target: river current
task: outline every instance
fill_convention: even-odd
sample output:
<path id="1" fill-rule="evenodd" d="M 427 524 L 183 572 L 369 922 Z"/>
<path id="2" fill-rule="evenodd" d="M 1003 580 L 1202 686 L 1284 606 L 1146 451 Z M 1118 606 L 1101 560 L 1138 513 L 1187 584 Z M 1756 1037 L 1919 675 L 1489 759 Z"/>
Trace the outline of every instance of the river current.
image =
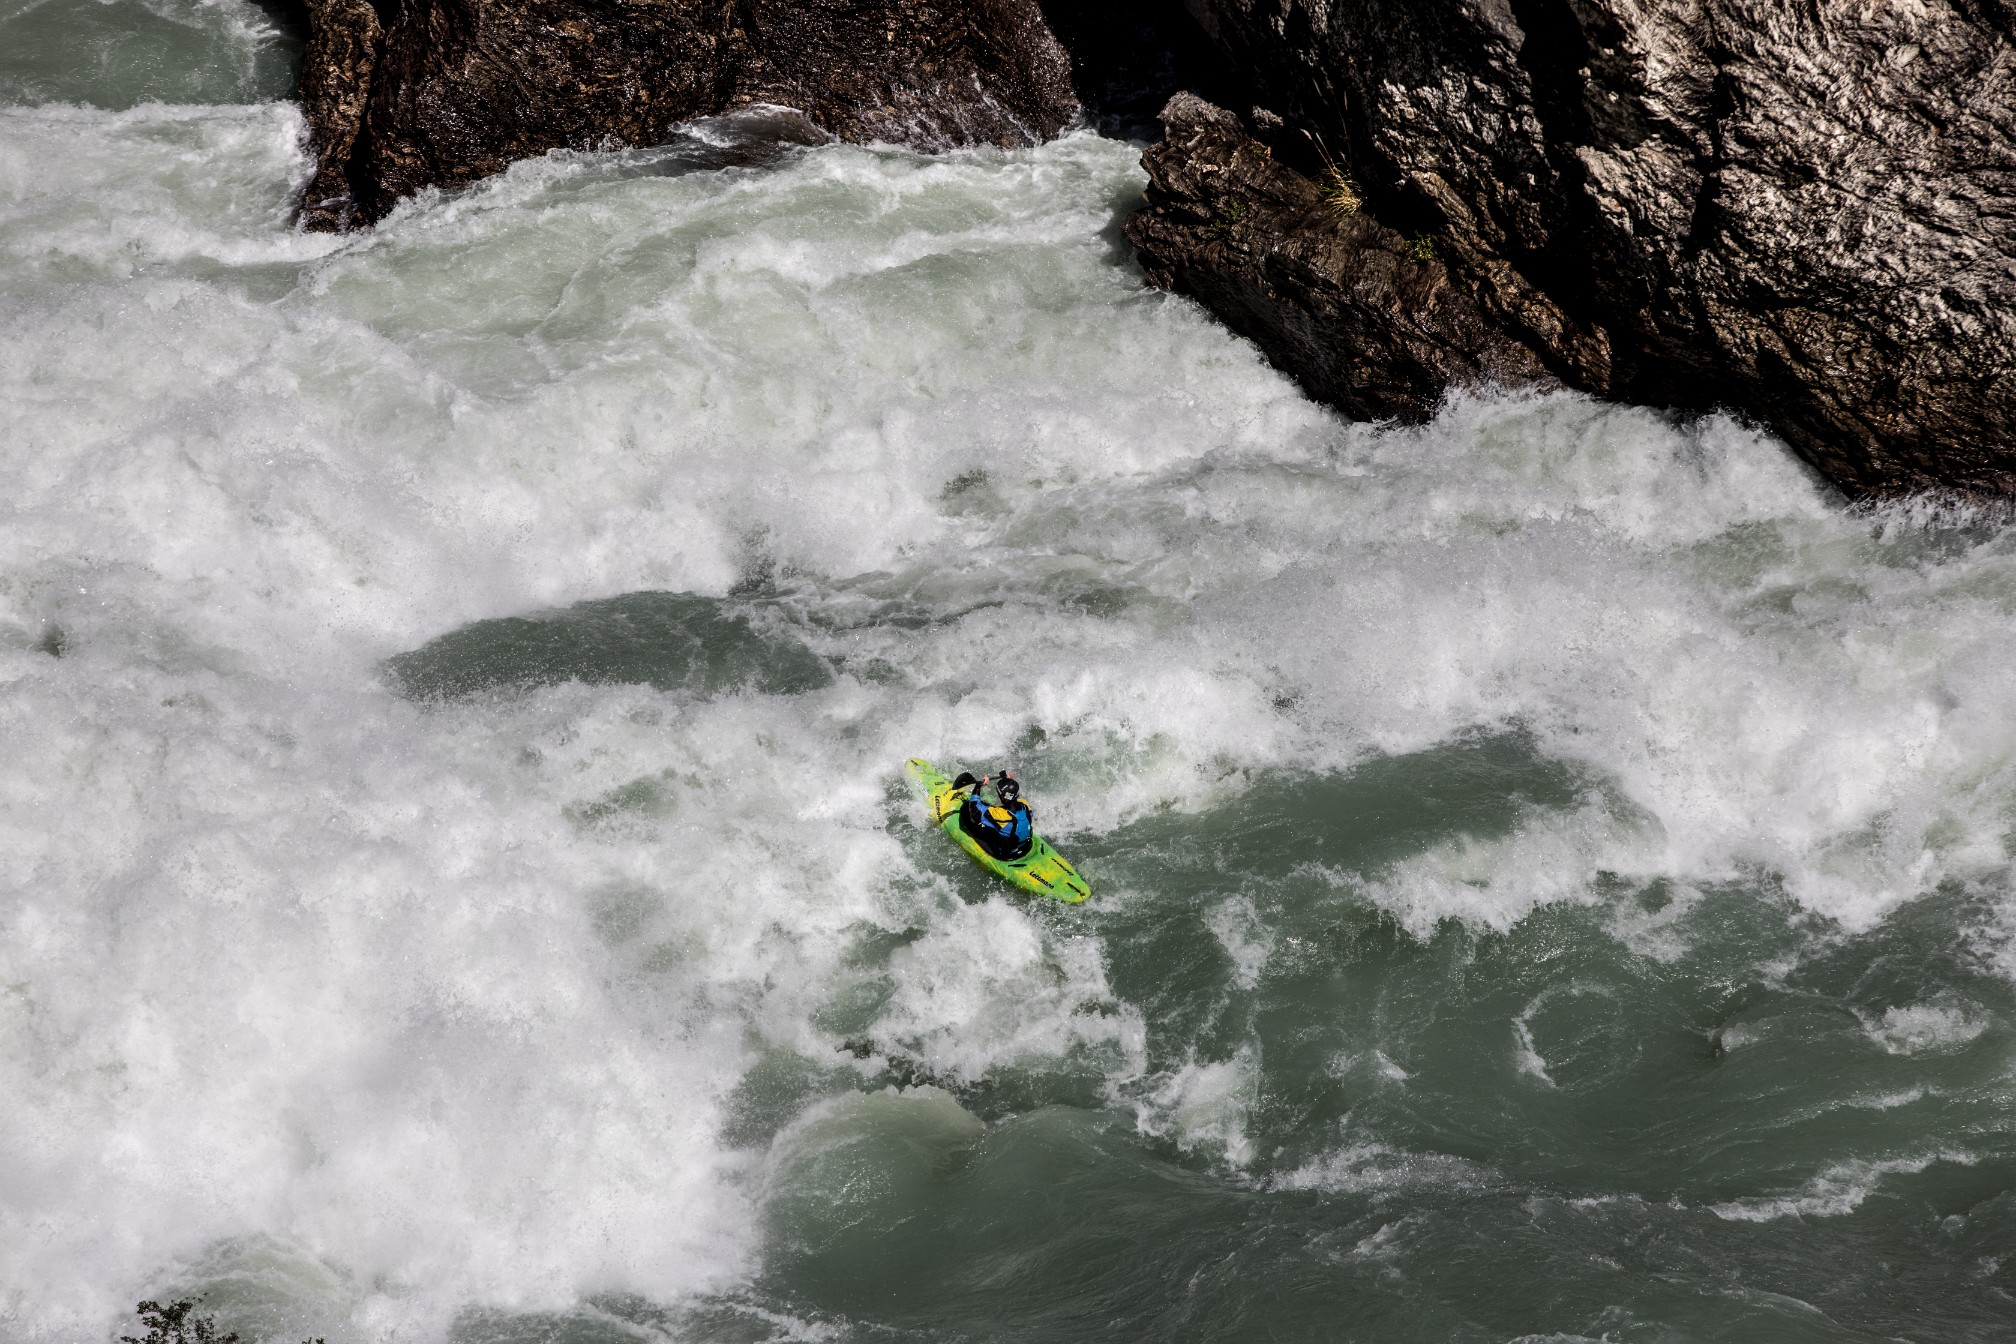
<path id="1" fill-rule="evenodd" d="M 306 174 L 286 40 L 236 0 L 5 0 L 0 41 L 0 1336 L 107 1342 L 142 1297 L 193 1296 L 249 1341 L 597 1344 L 650 1340 L 1939 1341 L 2007 1339 L 2016 1320 L 2016 531 L 1927 509 L 1852 513 L 1758 429 L 1558 396 L 1469 394 L 1417 429 L 1344 423 L 1188 301 L 1146 288 L 1117 229 L 1142 189 L 1137 146 L 1081 132 L 1035 151 L 940 156 L 841 145 L 710 167 L 757 130 L 730 119 L 661 149 L 550 156 L 341 240 L 292 231 L 289 200 Z M 1018 768 L 1042 828 L 1096 888 L 1079 909 L 1026 899 L 992 882 L 927 827 L 899 769 L 914 754 L 953 768 Z"/>

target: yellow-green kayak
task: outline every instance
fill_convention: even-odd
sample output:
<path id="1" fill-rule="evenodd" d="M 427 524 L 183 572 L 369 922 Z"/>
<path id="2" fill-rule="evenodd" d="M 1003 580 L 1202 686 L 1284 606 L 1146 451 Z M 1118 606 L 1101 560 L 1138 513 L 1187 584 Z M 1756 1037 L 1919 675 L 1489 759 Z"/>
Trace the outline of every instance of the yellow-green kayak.
<path id="1" fill-rule="evenodd" d="M 973 789 L 954 787 L 950 779 L 922 758 L 907 760 L 906 771 L 925 794 L 933 823 L 941 826 L 945 833 L 979 865 L 1025 891 L 1074 904 L 1085 901 L 1091 890 L 1078 872 L 1040 836 L 1033 836 L 1030 852 L 1018 861 L 1003 861 L 990 856 L 960 825 L 958 811 Z"/>

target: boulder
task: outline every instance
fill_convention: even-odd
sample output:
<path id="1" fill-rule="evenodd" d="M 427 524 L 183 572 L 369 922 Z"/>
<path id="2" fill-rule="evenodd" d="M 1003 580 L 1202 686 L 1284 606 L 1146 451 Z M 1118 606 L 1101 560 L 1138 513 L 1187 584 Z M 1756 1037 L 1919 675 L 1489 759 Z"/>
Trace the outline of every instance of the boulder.
<path id="1" fill-rule="evenodd" d="M 303 227 L 327 231 L 370 224 L 415 190 L 466 185 L 519 159 L 557 150 L 662 144 L 680 123 L 761 104 L 794 107 L 827 135 L 851 141 L 885 141 L 931 152 L 964 145 L 1023 146 L 1054 136 L 1079 114 L 1067 58 L 1032 0 L 406 0 L 389 12 L 362 0 L 306 0 L 309 33 L 300 82 L 316 169 L 300 206 Z"/>
<path id="2" fill-rule="evenodd" d="M 1232 328 L 1247 336 L 1314 395 L 1360 419 L 1425 420 L 1451 385 L 1489 382 L 1507 386 L 1556 382 L 1555 365 L 1585 365 L 1589 380 L 1602 380 L 1607 352 L 1600 337 L 1581 330 L 1508 268 L 1499 267 L 1495 285 L 1478 286 L 1452 271 L 1429 234 L 1406 235 L 1377 221 L 1342 174 L 1315 180 L 1277 160 L 1272 148 L 1247 134 L 1237 116 L 1184 92 L 1164 108 L 1165 138 L 1143 156 L 1149 173 L 1148 208 L 1130 217 L 1124 228 L 1151 283 L 1195 295 Z"/>
<path id="3" fill-rule="evenodd" d="M 1172 103 L 1169 143 L 1148 156 L 1154 183 L 1146 215 L 1129 224 L 1152 279 L 1193 292 L 1322 396 L 1359 415 L 1417 415 L 1436 383 L 1545 374 L 1598 395 L 1686 409 L 1730 408 L 1768 424 L 1851 497 L 1882 497 L 1930 489 L 1983 500 L 2016 498 L 2016 6 L 2000 0 L 1192 0 L 1192 10 L 1251 91 L 1254 109 L 1206 134 L 1196 106 Z M 1427 298 L 1395 256 L 1392 238 L 1367 224 L 1322 235 L 1309 210 L 1275 208 L 1333 178 L 1349 184 L 1379 227 L 1413 240 L 1442 269 Z M 1216 200 L 1230 170 L 1259 209 L 1250 221 L 1226 220 Z M 1226 147 L 1236 134 L 1273 153 L 1279 172 L 1227 168 L 1254 155 Z"/>

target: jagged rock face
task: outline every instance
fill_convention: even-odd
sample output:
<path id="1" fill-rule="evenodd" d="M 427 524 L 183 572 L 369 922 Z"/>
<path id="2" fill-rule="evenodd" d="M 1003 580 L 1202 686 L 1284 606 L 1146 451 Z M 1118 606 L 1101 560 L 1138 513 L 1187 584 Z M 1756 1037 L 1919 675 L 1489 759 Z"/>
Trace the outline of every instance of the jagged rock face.
<path id="1" fill-rule="evenodd" d="M 1143 157 L 1151 176 L 1149 208 L 1130 217 L 1125 229 L 1151 282 L 1197 295 L 1229 325 L 1257 342 L 1313 394 L 1361 418 L 1426 419 L 1451 383 L 1490 381 L 1511 385 L 1547 381 L 1550 372 L 1535 349 L 1506 335 L 1504 322 L 1482 306 L 1472 286 L 1455 280 L 1426 237 L 1410 238 L 1377 222 L 1338 186 L 1325 187 L 1277 161 L 1269 147 L 1246 134 L 1238 117 L 1188 94 L 1178 94 L 1164 110 L 1165 139 Z M 1571 329 L 1542 297 L 1530 294 L 1535 322 L 1562 334 Z"/>
<path id="2" fill-rule="evenodd" d="M 303 102 L 318 167 L 301 203 L 304 227 L 333 230 L 376 221 L 403 197 L 427 186 L 459 186 L 551 149 L 660 144 L 682 122 L 767 102 L 800 109 L 823 132 L 846 140 L 895 142 L 930 151 L 971 144 L 1019 145 L 1054 136 L 1078 114 L 1068 62 L 1032 0 L 627 0 L 409 0 L 387 21 L 365 0 L 307 0 L 310 33 L 302 75 Z"/>
<path id="3" fill-rule="evenodd" d="M 1191 0 L 1193 11 L 1248 78 L 1263 139 L 1348 172 L 1380 219 L 1431 235 L 1455 285 L 1468 287 L 1504 337 L 1526 347 L 1554 375 L 1597 394 L 1680 407 L 1732 406 L 1766 421 L 1851 495 L 1882 495 L 1931 487 L 1999 499 L 2016 495 L 2016 11 L 2007 0 Z M 1308 308 L 1284 289 L 1270 316 L 1220 308 L 1259 339 L 1285 368 Z M 1164 263 L 1159 271 L 1219 305 L 1201 272 Z M 1184 206 L 1167 190 L 1150 213 L 1177 222 Z M 1164 188 L 1178 175 L 1167 161 L 1150 167 Z M 1413 393 L 1385 405 L 1394 414 L 1419 404 Z M 1353 351 L 1332 352 L 1347 374 Z"/>

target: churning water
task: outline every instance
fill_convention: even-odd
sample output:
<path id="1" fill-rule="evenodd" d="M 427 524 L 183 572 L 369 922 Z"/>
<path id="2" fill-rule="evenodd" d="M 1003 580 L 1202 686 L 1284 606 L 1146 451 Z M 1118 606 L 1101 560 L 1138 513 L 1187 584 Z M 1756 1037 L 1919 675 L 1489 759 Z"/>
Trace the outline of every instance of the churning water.
<path id="1" fill-rule="evenodd" d="M 722 122 L 664 150 L 550 157 L 341 241 L 291 231 L 288 198 L 305 172 L 283 45 L 257 10 L 219 0 L 11 1 L 0 15 L 0 721 L 0 1332 L 17 1341 L 108 1340 L 138 1297 L 203 1293 L 224 1326 L 283 1341 L 975 1340 L 1757 1341 L 2006 1339 L 2016 1292 L 2016 531 L 1951 518 L 1848 514 L 1766 435 L 1559 396 L 1461 398 L 1419 430 L 1342 424 L 1189 303 L 1145 288 L 1116 229 L 1142 185 L 1135 147 L 1084 134 L 1023 154 L 788 149 L 761 166 L 705 168 L 752 126 Z M 1096 886 L 1082 909 L 1027 901 L 992 883 L 925 827 L 899 776 L 910 754 L 958 767 L 1020 766 L 1042 825 Z"/>

